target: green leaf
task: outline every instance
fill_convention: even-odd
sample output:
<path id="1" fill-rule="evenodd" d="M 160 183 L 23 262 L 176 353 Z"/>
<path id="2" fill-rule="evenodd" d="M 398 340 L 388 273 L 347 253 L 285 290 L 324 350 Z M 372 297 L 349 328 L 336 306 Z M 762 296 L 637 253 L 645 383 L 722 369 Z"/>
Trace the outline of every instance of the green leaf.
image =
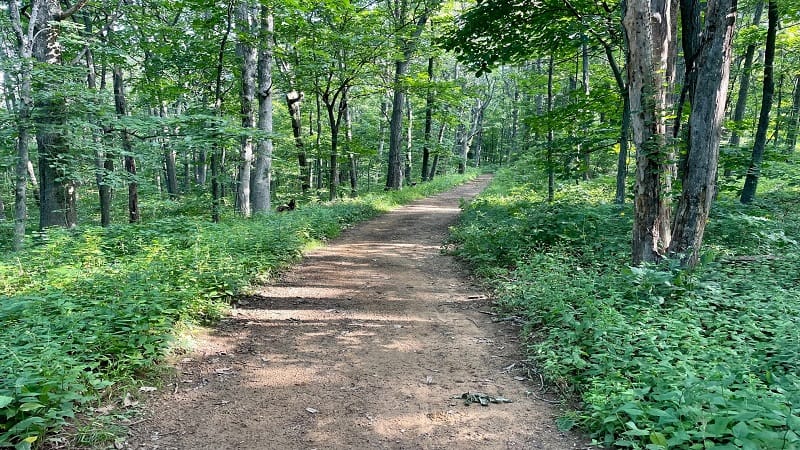
<path id="1" fill-rule="evenodd" d="M 0 395 L 0 408 L 6 407 L 7 406 L 14 400 L 13 397 L 5 396 Z"/>
<path id="2" fill-rule="evenodd" d="M 46 406 L 42 404 L 37 402 L 28 402 L 21 405 L 20 404 L 19 410 L 22 411 L 26 412 L 35 410 L 43 407 Z"/>
<path id="3" fill-rule="evenodd" d="M 742 439 L 746 437 L 750 432 L 750 427 L 744 422 L 738 422 L 732 429 L 732 433 L 734 437 Z"/>
<path id="4" fill-rule="evenodd" d="M 666 448 L 668 444 L 667 440 L 664 434 L 663 434 L 659 432 L 652 432 L 650 435 L 650 440 L 653 444 L 664 447 Z"/>

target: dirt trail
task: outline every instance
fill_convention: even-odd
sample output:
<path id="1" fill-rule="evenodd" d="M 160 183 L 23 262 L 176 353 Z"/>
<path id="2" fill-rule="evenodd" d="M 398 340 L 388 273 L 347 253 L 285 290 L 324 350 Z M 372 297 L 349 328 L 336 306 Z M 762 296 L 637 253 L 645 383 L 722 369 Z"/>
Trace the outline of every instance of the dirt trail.
<path id="1" fill-rule="evenodd" d="M 488 302 L 451 257 L 439 253 L 448 227 L 458 218 L 459 199 L 473 197 L 486 186 L 489 177 L 483 177 L 446 193 L 411 204 L 349 230 L 326 247 L 314 251 L 273 286 L 264 286 L 253 296 L 242 299 L 233 315 L 202 336 L 195 352 L 176 362 L 177 380 L 149 399 L 145 418 L 133 426 L 125 448 L 162 449 L 548 449 L 560 450 L 585 447 L 583 439 L 556 431 L 552 406 L 525 394 L 538 389 L 538 381 L 519 381 L 520 352 L 516 337 L 517 329 L 491 322 Z M 465 406 L 462 400 L 452 398 L 469 391 L 511 398 L 514 403 Z"/>

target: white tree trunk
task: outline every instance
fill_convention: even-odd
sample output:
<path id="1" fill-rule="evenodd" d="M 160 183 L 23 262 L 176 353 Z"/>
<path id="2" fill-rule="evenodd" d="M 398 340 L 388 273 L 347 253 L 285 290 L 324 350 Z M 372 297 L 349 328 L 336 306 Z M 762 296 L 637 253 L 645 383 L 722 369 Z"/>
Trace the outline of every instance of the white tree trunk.
<path id="1" fill-rule="evenodd" d="M 259 52 L 258 61 L 258 100 L 259 104 L 258 129 L 268 136 L 261 139 L 258 144 L 251 196 L 252 208 L 254 213 L 270 212 L 271 196 L 271 174 L 273 143 L 271 136 L 273 129 L 272 90 L 273 40 L 274 27 L 272 14 L 266 6 L 262 6 L 260 22 L 261 26 L 260 33 L 260 40 L 262 47 Z"/>

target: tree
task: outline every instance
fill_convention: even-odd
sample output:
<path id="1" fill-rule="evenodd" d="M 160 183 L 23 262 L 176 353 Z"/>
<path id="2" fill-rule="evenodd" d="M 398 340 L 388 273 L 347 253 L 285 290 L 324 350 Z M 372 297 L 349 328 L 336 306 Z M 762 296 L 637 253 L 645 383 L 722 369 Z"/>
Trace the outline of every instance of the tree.
<path id="1" fill-rule="evenodd" d="M 397 55 L 394 62 L 393 97 L 389 130 L 390 135 L 386 187 L 392 189 L 399 189 L 403 186 L 402 156 L 402 135 L 403 107 L 405 103 L 405 88 L 403 82 L 413 55 L 430 14 L 439 2 L 407 0 L 386 0 L 388 12 L 389 10 L 397 51 Z M 405 31 L 413 24 L 409 32 Z"/>
<path id="2" fill-rule="evenodd" d="M 666 140 L 667 88 L 669 81 L 665 77 L 675 70 L 671 65 L 670 53 L 674 44 L 673 35 L 675 28 L 670 3 L 665 1 L 632 0 L 627 2 L 623 23 L 627 34 L 628 46 L 628 79 L 633 140 L 637 150 L 632 254 L 634 264 L 657 261 L 665 254 L 670 242 L 670 207 L 668 197 L 669 174 L 668 169 L 671 159 Z"/>
<path id="3" fill-rule="evenodd" d="M 69 145 L 65 132 L 67 118 L 66 103 L 59 89 L 57 82 L 39 83 L 40 92 L 33 118 L 36 124 L 36 137 L 39 156 L 40 208 L 40 229 L 55 226 L 74 227 L 77 223 L 77 185 L 69 171 L 67 162 L 69 150 Z M 76 2 L 66 10 L 62 10 L 60 2 L 53 0 L 33 0 L 31 10 L 36 9 L 37 13 L 30 21 L 33 25 L 33 57 L 51 69 L 58 69 L 62 64 L 62 47 L 59 36 L 61 22 L 68 19 L 85 5 L 86 0 Z"/>
<path id="4" fill-rule="evenodd" d="M 237 182 L 237 198 L 236 205 L 239 213 L 246 217 L 251 215 L 250 195 L 251 191 L 251 171 L 253 160 L 253 139 L 250 132 L 255 128 L 255 115 L 253 109 L 253 102 L 255 97 L 257 64 L 257 51 L 251 42 L 257 31 L 257 20 L 254 16 L 254 7 L 248 2 L 243 2 L 237 5 L 236 14 L 238 40 L 236 47 L 237 54 L 241 59 L 241 89 L 240 100 L 241 122 L 244 132 L 240 140 L 240 164 Z"/>
<path id="5" fill-rule="evenodd" d="M 133 148 L 128 131 L 124 128 L 120 131 L 122 141 L 124 160 L 124 167 L 130 178 L 128 181 L 128 203 L 129 219 L 130 223 L 134 223 L 139 222 L 140 216 L 138 202 L 138 187 L 136 163 L 133 154 Z M 124 118 L 127 114 L 127 105 L 125 97 L 122 69 L 118 66 L 113 69 L 113 85 L 115 105 L 116 112 L 119 118 Z"/>
<path id="6" fill-rule="evenodd" d="M 272 107 L 273 81 L 272 77 L 274 20 L 270 9 L 262 4 L 260 18 L 258 64 L 257 68 L 258 86 L 258 129 L 265 135 L 259 139 L 257 150 L 254 179 L 251 194 L 251 200 L 254 213 L 262 213 L 270 211 L 271 199 L 271 179 L 273 144 L 271 135 L 273 131 L 273 114 Z"/>
<path id="7" fill-rule="evenodd" d="M 764 75 L 762 101 L 757 130 L 753 146 L 752 156 L 740 199 L 743 204 L 751 203 L 755 198 L 759 178 L 766 144 L 767 131 L 774 92 L 774 66 L 776 39 L 779 16 L 778 7 L 776 1 L 769 1 L 768 6 L 768 26 L 764 62 Z"/>
<path id="8" fill-rule="evenodd" d="M 691 111 L 685 160 L 686 164 L 682 172 L 682 191 L 677 204 L 672 232 L 672 240 L 669 250 L 669 254 L 679 256 L 684 264 L 693 265 L 697 263 L 705 229 L 715 193 L 722 123 L 726 105 L 735 15 L 736 0 L 713 0 L 708 2 L 705 14 L 705 28 L 702 41 L 697 43 L 696 52 L 689 60 L 693 63 L 695 76 L 686 82 L 692 82 Z"/>

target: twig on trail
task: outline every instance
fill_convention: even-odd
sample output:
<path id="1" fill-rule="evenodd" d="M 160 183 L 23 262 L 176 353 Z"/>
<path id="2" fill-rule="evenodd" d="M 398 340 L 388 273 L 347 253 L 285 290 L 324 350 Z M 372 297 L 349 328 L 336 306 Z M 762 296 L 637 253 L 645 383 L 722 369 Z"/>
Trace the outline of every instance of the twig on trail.
<path id="1" fill-rule="evenodd" d="M 484 314 L 491 316 L 496 316 L 499 314 L 489 311 L 478 311 L 479 313 Z"/>

